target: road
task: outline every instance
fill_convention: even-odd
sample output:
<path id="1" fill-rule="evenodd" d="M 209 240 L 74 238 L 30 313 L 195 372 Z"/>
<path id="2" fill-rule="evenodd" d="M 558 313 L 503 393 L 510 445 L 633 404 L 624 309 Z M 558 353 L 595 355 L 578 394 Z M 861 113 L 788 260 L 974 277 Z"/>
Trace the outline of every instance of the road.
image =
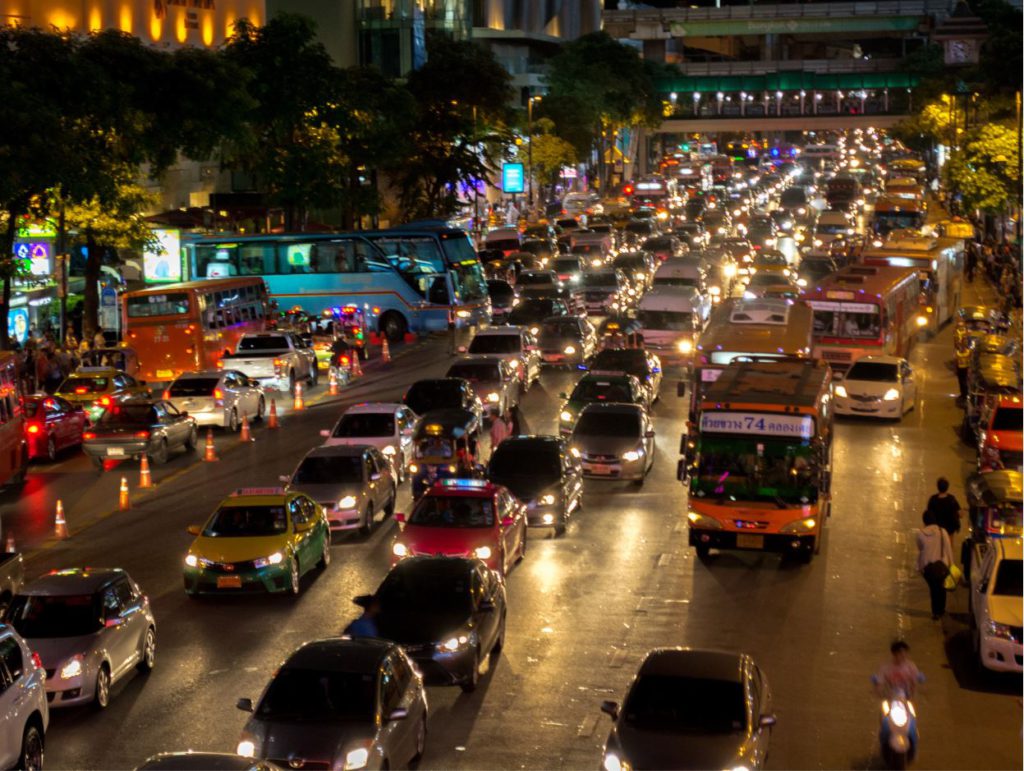
<path id="1" fill-rule="evenodd" d="M 620 698 L 644 652 L 655 646 L 683 645 L 746 650 L 762 665 L 772 686 L 778 718 L 768 763 L 771 768 L 876 768 L 877 705 L 868 681 L 895 636 L 909 640 L 915 660 L 928 677 L 917 702 L 922 740 L 917 768 L 1021 768 L 1021 679 L 982 676 L 970 662 L 964 590 L 952 597 L 947 619 L 931 621 L 925 584 L 915 573 L 912 532 L 939 473 L 949 476 L 959 497 L 973 457 L 957 440 L 949 328 L 912 353 L 924 396 L 919 407 L 898 424 L 837 421 L 833 513 L 822 553 L 806 566 L 748 553 L 720 555 L 702 564 L 686 545 L 684 489 L 674 476 L 686 402 L 675 397 L 675 380 L 667 376 L 653 413 L 657 434 L 656 465 L 642 490 L 614 482 L 588 482 L 583 511 L 562 539 L 533 530 L 528 557 L 509 577 L 509 624 L 504 654 L 473 695 L 454 688 L 432 688 L 426 768 L 596 768 L 609 722 L 598 710 L 601 699 Z M 395 362 L 391 371 L 355 383 L 340 402 L 289 416 L 274 435 L 261 428 L 249 446 L 221 438 L 222 461 L 210 464 L 177 459 L 157 473 L 158 487 L 128 512 L 108 513 L 116 501 L 117 472 L 101 478 L 78 457 L 32 473 L 24 503 L 5 506 L 8 524 L 36 540 L 52 525 L 52 500 L 59 493 L 69 505 L 72 539 L 46 545 L 30 561 L 30 573 L 72 565 L 116 565 L 127 569 L 150 595 L 158 623 L 158 664 L 150 676 L 133 675 L 116 687 L 108 712 L 53 711 L 46 755 L 50 768 L 130 768 L 154 752 L 186 749 L 232 751 L 246 716 L 233 707 L 239 696 L 257 696 L 279 662 L 303 640 L 335 634 L 357 613 L 349 598 L 374 588 L 387 570 L 395 523 L 384 522 L 366 538 L 344 537 L 335 544 L 331 567 L 306 579 L 300 598 L 253 597 L 192 601 L 183 596 L 181 571 L 189 524 L 203 521 L 223 496 L 240 486 L 274 484 L 320 436 L 346 404 L 367 399 L 393 400 L 415 379 L 439 375 L 448 366 L 442 341 L 432 340 Z M 555 431 L 560 392 L 570 388 L 573 374 L 552 371 L 525 397 L 524 408 L 533 431 Z M 94 525 L 76 527 L 75 512 Z M 408 510 L 407 486 L 398 510 Z"/>

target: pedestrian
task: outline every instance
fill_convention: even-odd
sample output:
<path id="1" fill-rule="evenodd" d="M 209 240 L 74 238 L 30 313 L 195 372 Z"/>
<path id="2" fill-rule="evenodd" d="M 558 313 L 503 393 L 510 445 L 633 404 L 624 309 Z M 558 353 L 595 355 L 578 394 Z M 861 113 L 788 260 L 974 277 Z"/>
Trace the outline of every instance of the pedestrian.
<path id="1" fill-rule="evenodd" d="M 511 433 L 511 422 L 507 413 L 501 414 L 496 408 L 492 416 L 492 420 L 489 433 L 490 435 L 491 451 L 492 455 L 497 448 Z"/>
<path id="2" fill-rule="evenodd" d="M 380 615 L 381 607 L 379 598 L 375 595 L 365 595 L 356 598 L 355 602 L 364 609 L 362 614 L 345 627 L 343 634 L 353 638 L 375 638 L 380 636 L 376 618 Z"/>
<path id="3" fill-rule="evenodd" d="M 64 374 L 57 356 L 51 349 L 47 353 L 47 365 L 45 385 L 45 389 L 48 394 L 53 394 L 64 380 Z"/>
<path id="4" fill-rule="evenodd" d="M 98 327 L 93 339 L 93 344 L 94 348 L 102 348 L 106 347 L 107 342 L 102 327 Z"/>
<path id="5" fill-rule="evenodd" d="M 973 283 L 974 275 L 977 265 L 978 260 L 977 253 L 977 245 L 972 241 L 967 244 L 965 255 L 965 275 L 967 283 Z"/>
<path id="6" fill-rule="evenodd" d="M 936 523 L 948 533 L 951 539 L 960 530 L 961 526 L 960 520 L 964 512 L 957 498 L 949 492 L 949 481 L 943 477 L 939 477 L 936 482 L 937 492 L 930 497 L 926 509 L 934 514 Z"/>
<path id="7" fill-rule="evenodd" d="M 918 549 L 917 568 L 928 585 L 933 620 L 938 619 L 945 613 L 946 595 L 944 583 L 949 574 L 952 563 L 952 548 L 948 533 L 936 523 L 935 515 L 926 509 L 923 516 L 923 526 L 917 533 L 916 537 Z"/>
<path id="8" fill-rule="evenodd" d="M 966 402 L 968 390 L 968 379 L 971 353 L 966 336 L 964 339 L 957 344 L 955 348 L 956 366 L 956 373 L 959 389 L 959 400 L 961 404 Z"/>
<path id="9" fill-rule="evenodd" d="M 35 389 L 40 392 L 43 391 L 47 378 L 49 370 L 49 353 L 43 349 L 37 349 L 35 360 Z"/>

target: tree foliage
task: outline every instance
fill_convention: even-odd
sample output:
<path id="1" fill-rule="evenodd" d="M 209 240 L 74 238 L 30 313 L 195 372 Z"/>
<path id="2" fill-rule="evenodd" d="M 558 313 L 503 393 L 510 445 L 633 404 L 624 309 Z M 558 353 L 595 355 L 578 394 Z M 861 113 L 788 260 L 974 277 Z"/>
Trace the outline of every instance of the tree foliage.
<path id="1" fill-rule="evenodd" d="M 532 160 L 533 172 L 540 185 L 555 185 L 559 180 L 563 167 L 575 165 L 578 161 L 575 147 L 569 142 L 555 134 L 555 123 L 549 118 L 540 118 L 534 122 L 532 136 Z M 528 144 L 525 142 L 517 147 L 516 161 L 526 164 L 529 162 L 531 155 Z"/>
<path id="2" fill-rule="evenodd" d="M 1002 212 L 1018 196 L 1021 182 L 1019 171 L 1020 156 L 1016 128 L 1010 125 L 995 123 L 986 123 L 972 130 L 964 137 L 960 149 L 953 153 L 943 169 L 944 179 L 949 188 L 962 194 L 964 206 L 970 209 L 979 209 L 992 213 Z"/>

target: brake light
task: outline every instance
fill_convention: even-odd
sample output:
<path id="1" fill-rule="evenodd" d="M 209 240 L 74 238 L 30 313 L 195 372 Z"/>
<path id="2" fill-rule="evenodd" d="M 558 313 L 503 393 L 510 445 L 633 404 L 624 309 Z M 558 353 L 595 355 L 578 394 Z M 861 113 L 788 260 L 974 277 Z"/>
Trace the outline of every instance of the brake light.
<path id="1" fill-rule="evenodd" d="M 214 399 L 221 400 L 223 399 L 223 392 L 220 388 L 215 388 L 213 392 Z"/>
<path id="2" fill-rule="evenodd" d="M 84 432 L 83 435 L 83 440 L 91 440 L 96 438 L 96 434 L 93 432 Z"/>
<path id="3" fill-rule="evenodd" d="M 32 661 L 34 665 L 37 669 L 45 671 L 40 655 L 36 651 L 32 651 L 31 656 Z"/>
<path id="4" fill-rule="evenodd" d="M 88 393 L 88 388 L 84 387 L 77 387 L 73 390 L 75 394 L 80 395 Z"/>
<path id="5" fill-rule="evenodd" d="M 347 356 L 341 356 L 340 358 L 340 362 L 342 366 L 349 366 L 350 362 L 350 358 Z"/>
<path id="6" fill-rule="evenodd" d="M 95 401 L 97 406 L 106 407 L 111 406 L 113 400 L 108 396 L 104 396 L 99 399 Z"/>
<path id="7" fill-rule="evenodd" d="M 134 438 L 145 439 L 149 439 L 150 435 L 150 431 L 139 431 L 134 434 Z"/>
<path id="8" fill-rule="evenodd" d="M 170 389 L 168 389 L 163 391 L 162 397 L 163 399 L 168 400 L 171 398 L 171 394 Z"/>
<path id="9" fill-rule="evenodd" d="M 223 369 L 224 367 L 224 363 L 222 359 L 216 362 L 216 365 L 218 369 Z"/>
<path id="10" fill-rule="evenodd" d="M 38 434 L 40 431 L 40 427 L 35 424 L 31 424 L 27 426 L 27 433 L 32 434 Z"/>

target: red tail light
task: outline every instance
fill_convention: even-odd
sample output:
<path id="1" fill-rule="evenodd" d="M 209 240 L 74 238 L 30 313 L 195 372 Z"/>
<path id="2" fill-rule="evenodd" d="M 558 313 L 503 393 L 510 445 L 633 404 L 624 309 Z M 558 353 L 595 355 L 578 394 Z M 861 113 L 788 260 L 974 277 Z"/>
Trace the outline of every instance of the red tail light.
<path id="1" fill-rule="evenodd" d="M 105 407 L 109 407 L 112 403 L 112 399 L 108 396 L 103 396 L 95 402 L 96 406 Z"/>
<path id="2" fill-rule="evenodd" d="M 45 671 L 40 655 L 36 652 L 32 650 L 31 657 L 33 663 L 36 668 Z"/>
<path id="3" fill-rule="evenodd" d="M 222 369 L 224 368 L 224 364 L 223 360 L 219 360 L 215 363 L 218 369 Z"/>
<path id="4" fill-rule="evenodd" d="M 163 391 L 162 397 L 163 399 L 168 400 L 171 398 L 171 394 L 170 389 L 168 389 Z"/>
<path id="5" fill-rule="evenodd" d="M 213 392 L 213 397 L 218 400 L 219 400 L 223 399 L 223 392 L 220 388 L 215 388 Z"/>
<path id="6" fill-rule="evenodd" d="M 91 440 L 96 439 L 96 434 L 93 432 L 84 432 L 83 435 L 83 440 Z"/>
<path id="7" fill-rule="evenodd" d="M 79 395 L 88 393 L 88 388 L 84 387 L 77 387 L 74 389 L 74 393 Z"/>
<path id="8" fill-rule="evenodd" d="M 134 434 L 134 438 L 145 439 L 149 440 L 150 436 L 150 431 L 139 431 Z"/>
<path id="9" fill-rule="evenodd" d="M 27 425 L 27 433 L 32 434 L 38 434 L 41 430 L 39 425 L 33 424 Z"/>
<path id="10" fill-rule="evenodd" d="M 340 357 L 340 362 L 342 366 L 349 366 L 350 362 L 350 358 L 347 356 L 344 356 Z"/>

